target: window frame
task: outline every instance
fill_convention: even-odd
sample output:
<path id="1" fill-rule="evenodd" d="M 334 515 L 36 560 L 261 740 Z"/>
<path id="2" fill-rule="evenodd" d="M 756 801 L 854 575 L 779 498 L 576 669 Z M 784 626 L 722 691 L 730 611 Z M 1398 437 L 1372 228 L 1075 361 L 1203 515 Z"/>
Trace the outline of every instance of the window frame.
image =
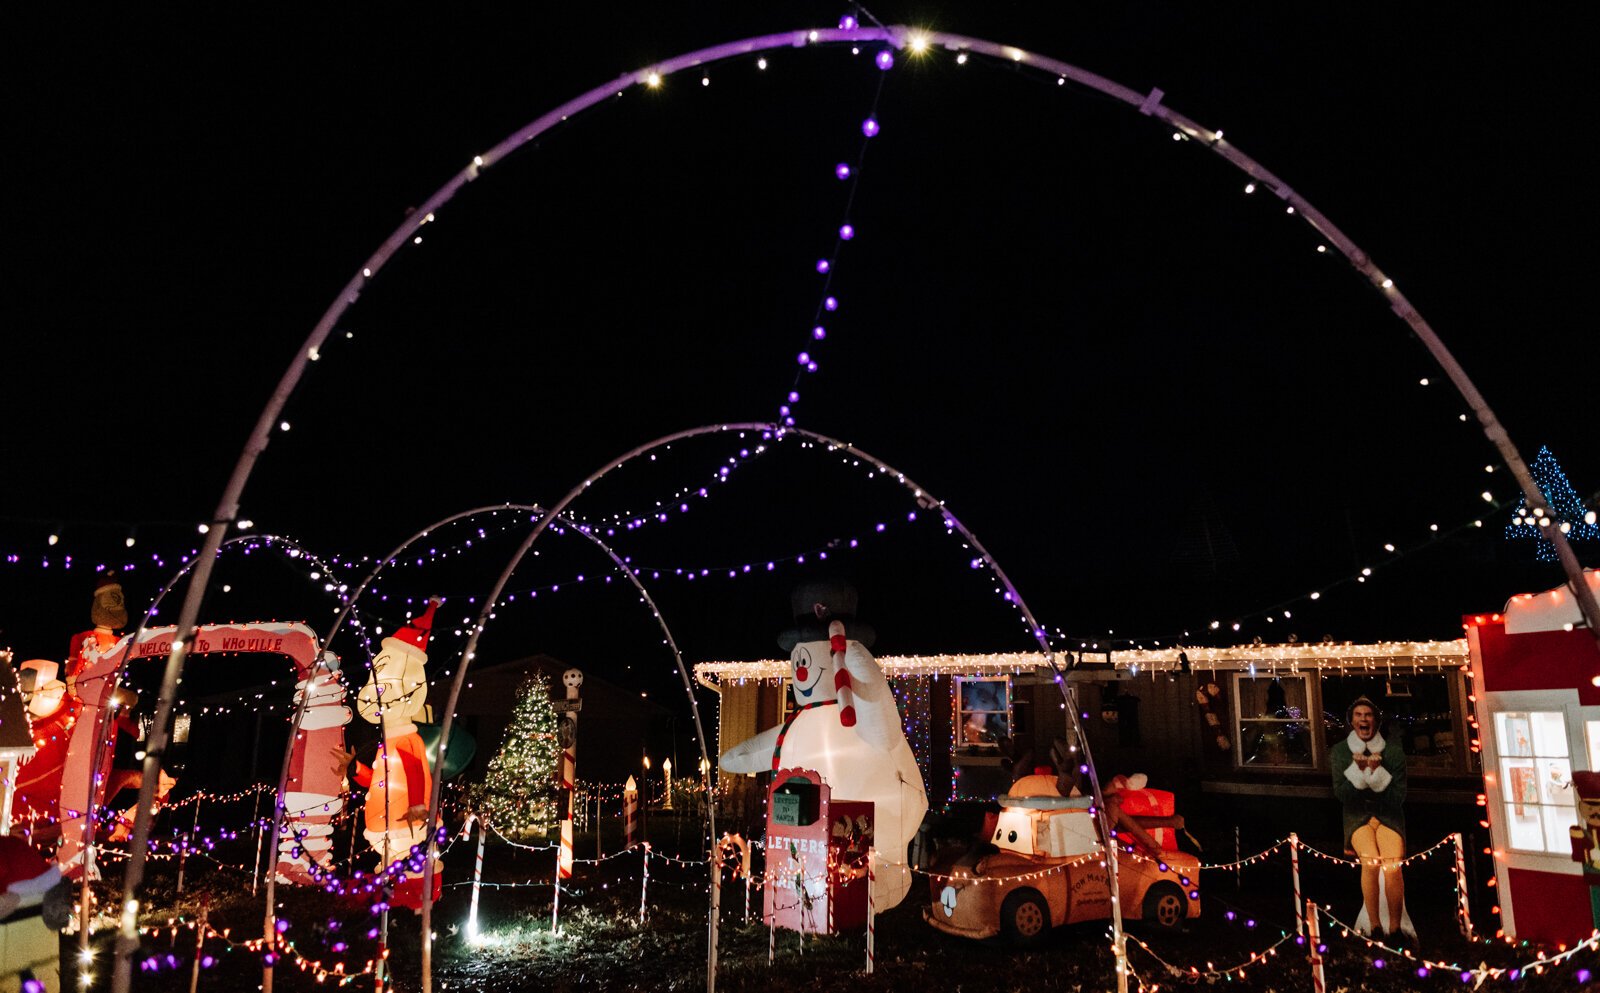
<path id="1" fill-rule="evenodd" d="M 1555 853 L 1512 847 L 1503 809 L 1509 801 L 1506 786 L 1500 779 L 1501 761 L 1496 721 L 1499 715 L 1508 712 L 1561 712 L 1565 717 L 1570 767 L 1575 771 L 1588 760 L 1587 742 L 1584 738 L 1585 726 L 1576 689 L 1492 691 L 1481 694 L 1478 703 L 1479 719 L 1484 732 L 1481 736 L 1485 798 L 1493 849 L 1505 855 L 1496 861 L 1496 868 L 1531 869 L 1571 875 L 1577 866 L 1568 853 Z"/>
<path id="2" fill-rule="evenodd" d="M 991 742 L 966 742 L 964 734 L 967 713 L 1004 714 L 1008 734 L 1014 733 L 1015 723 L 1015 706 L 1013 682 L 1010 674 L 973 676 L 955 675 L 955 703 L 952 742 L 953 758 L 958 762 L 963 758 L 1000 756 L 999 743 Z M 1001 683 L 1004 687 L 1006 705 L 1004 711 L 999 710 L 970 708 L 965 706 L 965 686 L 970 683 Z"/>
<path id="3" fill-rule="evenodd" d="M 1254 673 L 1248 669 L 1233 671 L 1231 681 L 1231 728 L 1233 740 L 1233 762 L 1235 770 L 1255 774 L 1313 773 L 1324 769 L 1326 764 L 1325 747 L 1320 719 L 1313 720 L 1314 715 L 1320 717 L 1320 673 L 1301 671 L 1263 671 L 1258 668 Z M 1311 733 L 1310 764 L 1300 764 L 1267 766 L 1246 764 L 1243 757 L 1244 723 L 1247 719 L 1253 722 L 1303 723 Z M 1246 679 L 1299 679 L 1305 687 L 1305 714 L 1298 722 L 1288 718 L 1245 718 L 1242 713 L 1242 682 Z"/>

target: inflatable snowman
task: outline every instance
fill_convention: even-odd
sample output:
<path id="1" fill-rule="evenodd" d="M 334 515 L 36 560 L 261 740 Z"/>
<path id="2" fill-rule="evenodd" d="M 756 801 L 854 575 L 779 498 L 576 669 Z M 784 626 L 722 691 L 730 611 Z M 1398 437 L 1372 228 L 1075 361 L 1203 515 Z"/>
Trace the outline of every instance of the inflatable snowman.
<path id="1" fill-rule="evenodd" d="M 414 721 L 424 710 L 428 686 L 426 679 L 427 645 L 438 600 L 433 599 L 422 614 L 383 639 L 370 678 L 357 695 L 359 716 L 381 728 L 382 737 L 373 767 L 357 762 L 354 782 L 368 790 L 364 808 L 364 835 L 385 864 L 410 856 L 413 847 L 427 846 L 431 826 L 427 817 L 432 789 L 432 775 L 422 739 Z M 422 899 L 420 874 L 397 886 L 392 904 L 420 910 Z M 439 896 L 441 867 L 436 861 L 434 868 L 434 898 Z"/>
<path id="2" fill-rule="evenodd" d="M 857 595 L 854 589 L 838 582 L 801 585 L 791 596 L 797 625 L 779 636 L 779 645 L 789 652 L 795 711 L 782 725 L 766 730 L 721 755 L 720 770 L 733 773 L 761 773 L 783 768 L 804 768 L 818 771 L 836 799 L 874 802 L 875 902 L 880 911 L 899 904 L 910 887 L 911 875 L 906 865 L 908 846 L 920 826 L 928 805 L 923 780 L 902 728 L 896 703 L 884 674 L 868 650 L 875 637 L 871 627 L 856 620 Z"/>

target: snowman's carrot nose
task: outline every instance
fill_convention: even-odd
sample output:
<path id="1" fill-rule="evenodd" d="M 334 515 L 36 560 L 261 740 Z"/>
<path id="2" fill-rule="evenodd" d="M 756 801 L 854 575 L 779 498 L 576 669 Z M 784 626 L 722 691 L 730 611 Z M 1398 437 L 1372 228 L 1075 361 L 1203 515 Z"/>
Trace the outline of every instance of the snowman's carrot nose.
<path id="1" fill-rule="evenodd" d="M 842 622 L 835 620 L 829 624 L 830 645 L 835 672 L 834 683 L 842 727 L 853 727 L 856 722 L 856 714 L 853 704 L 852 679 L 844 664 L 844 656 L 846 639 Z"/>

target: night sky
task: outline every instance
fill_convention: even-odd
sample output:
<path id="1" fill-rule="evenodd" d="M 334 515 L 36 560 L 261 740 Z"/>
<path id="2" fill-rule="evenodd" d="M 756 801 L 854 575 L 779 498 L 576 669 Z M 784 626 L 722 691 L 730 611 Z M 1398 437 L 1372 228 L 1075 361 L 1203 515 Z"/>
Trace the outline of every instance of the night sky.
<path id="1" fill-rule="evenodd" d="M 671 430 L 774 417 L 805 349 L 820 365 L 800 380 L 799 426 L 857 443 L 939 496 L 989 547 L 1042 621 L 1071 635 L 1206 642 L 1455 637 L 1460 617 L 1561 578 L 1501 535 L 1515 487 L 1438 368 L 1378 296 L 1301 221 L 1216 156 L 1107 98 L 1014 66 L 937 51 L 879 72 L 870 49 L 827 48 L 734 59 L 604 103 L 483 173 L 370 285 L 312 367 L 244 496 L 255 532 L 289 535 L 323 556 L 377 555 L 431 521 L 479 504 L 553 501 L 612 457 Z M 86 619 L 95 564 L 136 564 L 124 586 L 141 609 L 197 539 L 263 400 L 329 301 L 386 235 L 475 154 L 588 87 L 679 53 L 755 34 L 835 24 L 844 6 L 787 3 L 602 5 L 421 21 L 379 8 L 308 13 L 120 9 L 9 30 L 3 452 L 8 474 L 1 519 L 0 637 L 23 657 L 59 655 Z M 1214 128 L 1303 193 L 1387 270 L 1460 358 L 1529 460 L 1548 444 L 1581 494 L 1600 488 L 1592 310 L 1592 14 L 1387 5 L 879 3 L 876 17 L 1012 44 L 1109 76 Z M 966 549 L 896 487 L 789 442 L 711 481 L 742 445 L 723 437 L 680 445 L 597 485 L 572 509 L 591 523 L 666 508 L 671 520 L 613 538 L 646 574 L 687 660 L 770 657 L 795 579 L 825 572 L 854 579 L 883 654 L 1025 650 L 1032 644 Z M 480 651 L 488 659 L 546 651 L 656 695 L 675 682 L 653 622 L 584 542 L 551 534 L 520 572 Z M 410 597 L 447 593 L 447 626 L 466 616 L 514 547 L 504 518 L 429 541 L 450 558 L 397 571 L 368 617 L 392 628 Z M 300 563 L 260 553 L 224 562 L 206 619 L 331 618 L 333 601 Z M 811 340 L 824 256 L 834 261 L 827 340 Z M 875 107 L 880 124 L 851 187 L 833 173 L 861 152 L 860 122 Z M 707 486 L 682 514 L 674 492 Z M 841 222 L 858 235 L 832 252 Z"/>

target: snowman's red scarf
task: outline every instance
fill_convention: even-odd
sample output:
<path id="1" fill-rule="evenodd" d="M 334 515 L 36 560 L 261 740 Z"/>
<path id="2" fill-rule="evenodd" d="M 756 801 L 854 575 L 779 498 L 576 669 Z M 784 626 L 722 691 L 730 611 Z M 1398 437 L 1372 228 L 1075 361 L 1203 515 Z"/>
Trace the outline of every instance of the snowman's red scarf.
<path id="1" fill-rule="evenodd" d="M 772 771 L 777 772 L 780 768 L 781 749 L 791 726 L 802 712 L 819 707 L 837 704 L 837 700 L 824 700 L 810 703 L 800 706 L 786 718 L 775 743 L 772 764 Z"/>

